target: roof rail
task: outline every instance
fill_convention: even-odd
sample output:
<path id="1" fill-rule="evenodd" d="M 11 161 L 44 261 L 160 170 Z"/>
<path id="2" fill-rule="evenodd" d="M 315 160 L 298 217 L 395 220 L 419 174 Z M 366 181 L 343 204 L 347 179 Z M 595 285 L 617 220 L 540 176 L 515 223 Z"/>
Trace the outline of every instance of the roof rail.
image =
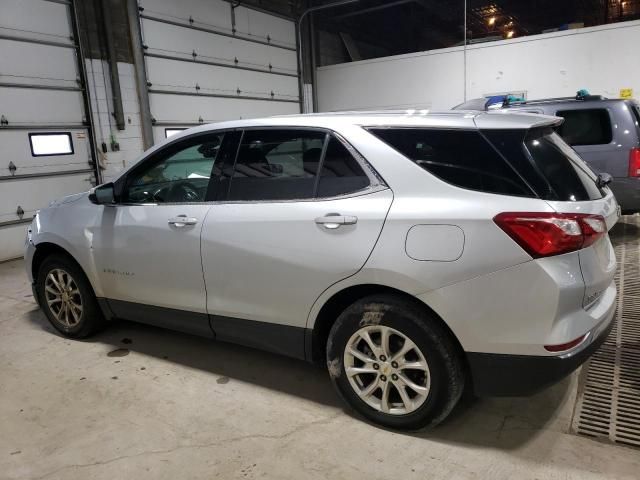
<path id="1" fill-rule="evenodd" d="M 574 97 L 558 97 L 533 100 L 510 100 L 509 96 L 506 95 L 501 108 L 508 108 L 509 106 L 520 105 L 532 105 L 550 103 L 561 101 L 585 101 L 606 100 L 607 98 L 601 95 L 591 95 L 585 90 L 579 90 Z"/>

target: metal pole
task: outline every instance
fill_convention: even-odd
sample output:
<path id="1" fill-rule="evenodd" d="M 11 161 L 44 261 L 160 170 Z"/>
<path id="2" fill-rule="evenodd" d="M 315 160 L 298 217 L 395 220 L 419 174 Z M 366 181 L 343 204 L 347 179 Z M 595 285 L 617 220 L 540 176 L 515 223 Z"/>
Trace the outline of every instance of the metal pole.
<path id="1" fill-rule="evenodd" d="M 69 3 L 68 13 L 76 47 L 76 59 L 78 71 L 81 80 L 82 88 L 82 97 L 86 121 L 87 133 L 90 155 L 95 177 L 96 185 L 101 184 L 103 179 L 97 152 L 95 125 L 93 119 L 93 111 L 91 105 L 91 96 L 85 62 L 85 55 L 80 36 L 80 26 L 76 1 Z"/>
<path id="2" fill-rule="evenodd" d="M 464 33 L 463 56 L 463 60 L 464 64 L 463 69 L 463 79 L 464 83 L 463 92 L 463 99 L 466 103 L 467 99 L 467 0 L 464 0 Z"/>
<path id="3" fill-rule="evenodd" d="M 140 25 L 139 12 L 137 0 L 127 0 L 127 10 L 132 46 L 132 55 L 134 66 L 136 85 L 140 109 L 141 121 L 141 129 L 143 144 L 145 150 L 154 145 L 154 140 L 148 92 L 147 79 L 143 48 L 142 35 Z"/>
<path id="4" fill-rule="evenodd" d="M 304 114 L 304 100 L 302 97 L 304 94 L 304 71 L 302 50 L 302 23 L 306 15 L 312 12 L 358 2 L 361 0 L 342 0 L 332 3 L 308 8 L 298 17 L 297 26 L 298 59 L 299 69 L 299 89 L 301 96 L 301 106 Z"/>
<path id="5" fill-rule="evenodd" d="M 125 124 L 122 99 L 117 61 L 117 57 L 114 39 L 113 29 L 110 5 L 107 2 L 107 0 L 100 0 L 100 6 L 102 15 L 104 36 L 107 52 L 107 61 L 109 66 L 114 114 L 118 130 L 125 130 Z"/>
<path id="6" fill-rule="evenodd" d="M 309 44 L 311 52 L 311 65 L 312 73 L 311 71 L 313 89 L 312 90 L 312 104 L 313 112 L 317 112 L 318 108 L 317 81 L 317 73 L 316 69 L 317 63 L 317 55 L 315 21 L 314 20 L 315 15 L 312 13 L 310 17 L 310 26 L 309 30 L 310 38 L 310 42 Z"/>

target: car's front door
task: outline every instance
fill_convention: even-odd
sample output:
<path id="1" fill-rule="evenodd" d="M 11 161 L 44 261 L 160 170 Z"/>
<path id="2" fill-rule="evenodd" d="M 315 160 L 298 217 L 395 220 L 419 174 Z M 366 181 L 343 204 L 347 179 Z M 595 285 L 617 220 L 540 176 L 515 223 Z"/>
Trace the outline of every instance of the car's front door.
<path id="1" fill-rule="evenodd" d="M 129 173 L 123 181 L 121 194 L 116 206 L 104 206 L 101 221 L 94 235 L 94 253 L 102 287 L 111 309 L 116 316 L 211 336 L 206 310 L 206 297 L 200 253 L 200 234 L 210 206 L 207 200 L 218 171 L 217 167 L 225 133 L 208 133 L 181 139 L 160 150 Z"/>
<path id="2" fill-rule="evenodd" d="M 323 291 L 334 283 L 355 273 L 364 265 L 377 240 L 392 200 L 392 192 L 377 180 L 342 140 L 324 131 L 293 129 L 244 130 L 237 156 L 225 199 L 213 205 L 205 221 L 202 234 L 202 251 L 208 310 L 216 338 L 238 342 L 296 356 L 303 357 L 303 340 L 307 317 L 314 302 Z"/>

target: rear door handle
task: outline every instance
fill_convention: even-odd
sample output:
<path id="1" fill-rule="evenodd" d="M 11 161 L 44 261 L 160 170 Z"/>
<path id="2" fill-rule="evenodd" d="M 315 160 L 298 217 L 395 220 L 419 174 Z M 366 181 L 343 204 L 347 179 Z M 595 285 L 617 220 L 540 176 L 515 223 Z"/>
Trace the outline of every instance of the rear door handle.
<path id="1" fill-rule="evenodd" d="M 169 219 L 167 224 L 180 228 L 190 225 L 194 225 L 198 223 L 198 219 L 193 217 L 188 217 L 185 215 L 179 215 Z"/>
<path id="2" fill-rule="evenodd" d="M 336 214 L 328 214 L 325 216 L 316 218 L 315 223 L 323 226 L 327 229 L 336 229 L 343 225 L 352 225 L 356 224 L 358 220 L 356 216 L 352 216 Z"/>

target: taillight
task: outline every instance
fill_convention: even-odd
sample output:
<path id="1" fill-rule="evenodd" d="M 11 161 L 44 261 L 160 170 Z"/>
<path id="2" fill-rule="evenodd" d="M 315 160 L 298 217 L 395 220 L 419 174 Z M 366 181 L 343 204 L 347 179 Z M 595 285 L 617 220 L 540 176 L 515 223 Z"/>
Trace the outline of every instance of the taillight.
<path id="1" fill-rule="evenodd" d="M 607 232 L 607 228 L 604 218 L 599 215 L 531 212 L 506 212 L 498 215 L 494 218 L 494 222 L 529 254 L 535 258 L 557 255 L 574 251 L 584 248 L 594 243 Z"/>
<path id="2" fill-rule="evenodd" d="M 629 161 L 629 171 L 628 173 L 629 177 L 640 177 L 640 147 L 635 147 L 630 150 Z"/>

